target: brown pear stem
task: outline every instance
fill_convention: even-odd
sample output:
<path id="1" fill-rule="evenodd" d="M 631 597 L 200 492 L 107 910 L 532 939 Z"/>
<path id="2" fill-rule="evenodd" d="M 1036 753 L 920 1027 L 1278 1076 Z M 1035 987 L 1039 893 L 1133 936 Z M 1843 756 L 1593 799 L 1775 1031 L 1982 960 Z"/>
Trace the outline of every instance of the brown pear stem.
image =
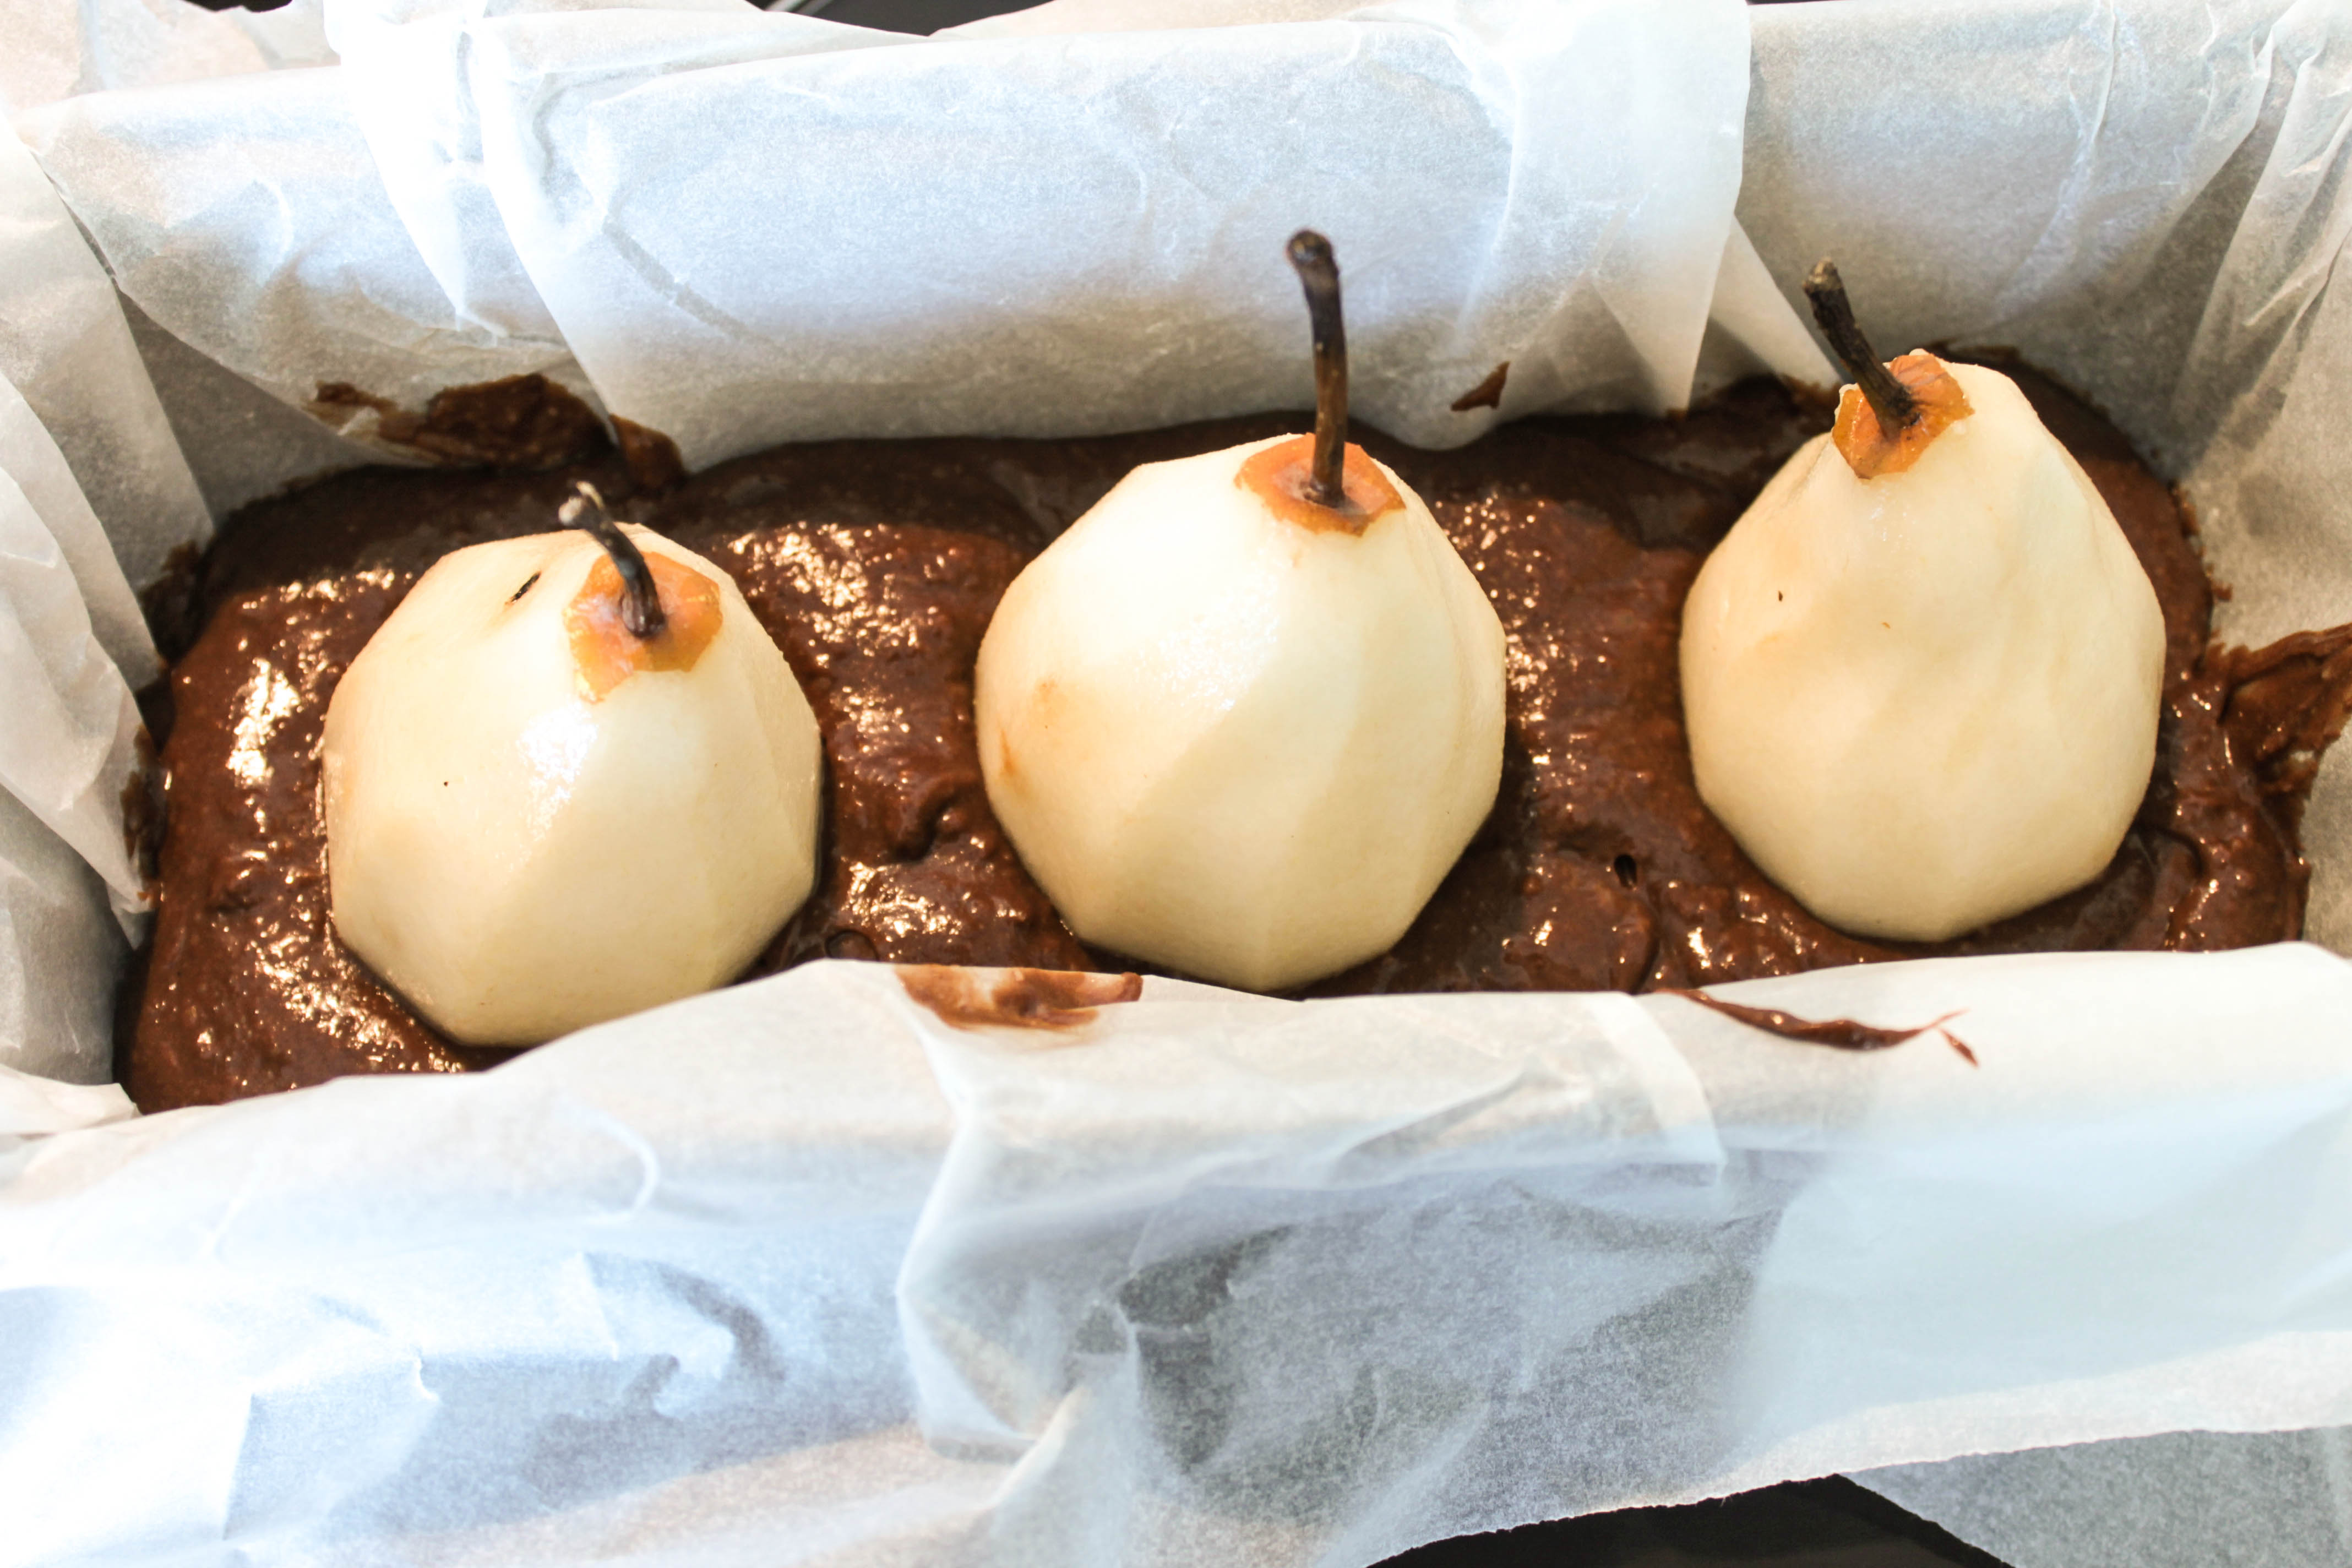
<path id="1" fill-rule="evenodd" d="M 1348 429 L 1348 365 L 1338 266 L 1328 239 L 1318 232 L 1302 229 L 1288 240 L 1286 253 L 1302 283 L 1310 319 L 1317 396 L 1315 447 L 1310 483 L 1310 500 L 1335 510 L 1345 503 L 1343 468 Z"/>
<path id="2" fill-rule="evenodd" d="M 601 494 L 592 483 L 576 481 L 576 493 L 562 503 L 557 515 L 563 525 L 585 531 L 606 551 L 623 584 L 621 624 L 642 641 L 660 637 L 668 621 L 649 567 L 640 550 L 610 516 Z"/>
<path id="3" fill-rule="evenodd" d="M 1837 268 L 1832 260 L 1824 257 L 1807 279 L 1803 287 L 1820 328 L 1862 391 L 1883 430 L 1890 433 L 1910 426 L 1921 416 L 1915 395 L 1885 368 L 1859 328 Z"/>

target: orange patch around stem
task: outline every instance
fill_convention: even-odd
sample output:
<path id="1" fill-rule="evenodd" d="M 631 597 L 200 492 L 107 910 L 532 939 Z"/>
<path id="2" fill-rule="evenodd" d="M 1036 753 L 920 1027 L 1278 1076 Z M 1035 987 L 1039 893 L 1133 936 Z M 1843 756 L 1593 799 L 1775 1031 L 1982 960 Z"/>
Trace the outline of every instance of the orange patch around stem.
<path id="1" fill-rule="evenodd" d="M 590 701 L 598 701 L 639 670 L 690 670 L 718 634 L 723 614 L 719 585 L 696 569 L 662 554 L 647 552 L 646 556 L 667 624 L 652 638 L 639 638 L 622 620 L 623 583 L 610 557 L 598 557 L 582 587 L 565 609 L 565 622 L 583 693 Z"/>
<path id="2" fill-rule="evenodd" d="M 1917 400 L 1917 418 L 1890 433 L 1882 427 L 1874 410 L 1857 384 L 1843 388 L 1832 438 L 1857 478 L 1866 480 L 1909 468 L 1944 430 L 1974 412 L 1960 386 L 1941 360 L 1925 352 L 1913 352 L 1888 363 L 1887 369 Z"/>
<path id="3" fill-rule="evenodd" d="M 1351 444 L 1345 446 L 1342 470 L 1343 507 L 1328 506 L 1311 498 L 1314 437 L 1307 436 L 1262 448 L 1244 460 L 1237 473 L 1236 484 L 1264 498 L 1276 515 L 1311 531 L 1340 531 L 1358 536 L 1381 516 L 1402 507 L 1402 496 L 1360 447 Z"/>

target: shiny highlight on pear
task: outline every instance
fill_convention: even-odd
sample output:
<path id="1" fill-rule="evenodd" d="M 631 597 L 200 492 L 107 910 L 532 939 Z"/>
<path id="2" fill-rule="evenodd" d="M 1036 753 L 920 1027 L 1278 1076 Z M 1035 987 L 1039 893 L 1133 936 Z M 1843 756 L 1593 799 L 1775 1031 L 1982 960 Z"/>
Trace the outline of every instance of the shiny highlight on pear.
<path id="1" fill-rule="evenodd" d="M 711 988 L 740 973 L 808 893 L 815 875 L 822 752 L 815 719 L 782 657 L 723 571 L 646 530 L 625 529 L 662 609 L 651 636 L 634 631 L 617 557 L 584 531 L 556 531 L 474 546 L 447 555 L 421 578 L 346 672 L 329 706 L 321 756 L 333 920 L 343 944 L 449 1037 L 471 1045 L 523 1045 Z"/>

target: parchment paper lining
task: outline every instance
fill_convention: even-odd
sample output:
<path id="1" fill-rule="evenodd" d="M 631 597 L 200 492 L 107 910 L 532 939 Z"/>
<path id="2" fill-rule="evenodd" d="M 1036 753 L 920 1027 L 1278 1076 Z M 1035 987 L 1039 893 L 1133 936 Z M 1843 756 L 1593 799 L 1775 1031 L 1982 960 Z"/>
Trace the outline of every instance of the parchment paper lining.
<path id="1" fill-rule="evenodd" d="M 1979 1451 L 2352 1422 L 2343 1175 L 2352 969 L 2315 947 L 2231 955 L 1982 961 L 1827 973 L 1751 988 L 1780 1006 L 1904 1024 L 1963 1005 L 1979 1069 L 1931 1043 L 1860 1059 L 1769 1041 L 1668 999 L 1486 997 L 1297 1005 L 1162 985 L 1065 1051 L 945 1031 L 874 970 L 831 963 L 578 1036 L 472 1080 L 373 1080 L 119 1124 L 120 1092 L 0 1079 L 0 1314 L 6 1317 L 8 1561 L 67 1562 L 132 1542 L 176 1560 L 349 1562 L 815 1561 L 1367 1563 L 1439 1533 Z M 1244 188 L 1168 116 L 1260 134 L 1220 93 L 1328 75 L 1331 112 L 1378 169 L 1307 171 L 1368 194 L 1327 216 L 1362 300 L 1369 413 L 1409 437 L 1467 438 L 1436 415 L 1509 347 L 1537 368 L 1500 415 L 1589 400 L 1664 407 L 1741 369 L 1820 363 L 1767 288 L 1834 248 L 1879 339 L 2006 343 L 2074 381 L 2189 482 L 2240 636 L 2352 618 L 2341 419 L 2352 345 L 2328 273 L 2344 243 L 2345 24 L 2324 6 L 1945 3 L 1776 8 L 1447 4 L 1127 6 L 1114 36 L 1077 0 L 919 46 L 724 6 L 328 4 L 345 65 L 66 99 L 16 121 L 123 289 L 165 332 L 290 405 L 331 376 L 417 403 L 439 386 L 532 367 L 675 434 L 696 460 L 830 427 L 1097 429 L 1303 399 L 1285 280 L 1250 281 L 1236 213 L 1286 232 L 1311 205 L 1296 139 Z M 205 526 L 115 318 L 32 313 L 5 368 L 139 584 Z M 0 1067 L 89 1078 L 119 937 L 57 813 L 1 804 Z M 1047 194 L 950 156 L 923 223 L 816 247 L 882 184 L 800 108 L 851 92 L 959 106 L 1039 169 L 1104 172 Z M 135 663 L 137 644 L 29 426 L 1 449 L 43 585 L 0 595 L 55 689 L 77 648 Z M 2340 756 L 2313 799 L 2314 936 L 2352 942 L 2352 807 Z M 228 472 L 247 486 L 316 469 L 321 448 L 255 418 Z M 2011 1518 L 2000 1545 L 2021 1563 L 2092 1560 L 2061 1519 Z M 1064 222 L 1005 299 L 983 293 L 1044 193 Z M 1991 1517 L 1960 1471 L 1885 1481 L 1958 1522 Z M 84 301 L 96 270 L 52 212 L 33 232 Z M 1054 369 L 1078 405 L 974 414 Z M 954 238 L 949 288 L 875 267 Z M 58 746 L 5 778 L 24 803 L 73 775 Z M 17 365 L 89 387 L 87 421 L 43 403 Z M 407 145 L 389 111 L 405 80 L 433 107 Z M 1596 232 L 1565 218 L 1669 184 Z M 112 466 L 76 429 L 144 431 Z M 1054 112 L 1079 100 L 1136 107 L 1135 122 Z M 2169 1476 L 2162 1441 L 2135 1450 L 2143 1486 Z M 166 504 L 97 504 L 110 483 Z M 1113 308 L 1148 284 L 1157 316 Z"/>

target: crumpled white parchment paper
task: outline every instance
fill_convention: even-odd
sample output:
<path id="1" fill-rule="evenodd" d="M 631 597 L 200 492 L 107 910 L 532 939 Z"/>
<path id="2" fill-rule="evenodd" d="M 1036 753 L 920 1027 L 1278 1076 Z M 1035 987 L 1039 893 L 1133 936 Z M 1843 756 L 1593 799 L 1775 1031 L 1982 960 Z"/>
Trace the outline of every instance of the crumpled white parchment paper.
<path id="1" fill-rule="evenodd" d="M 2161 1434 L 2352 1422 L 2343 1124 L 2352 1089 L 2352 969 L 2313 947 L 2237 954 L 1979 961 L 1826 973 L 1754 988 L 1797 1011 L 1910 1025 L 1957 1005 L 1977 1069 L 1931 1037 L 1866 1058 L 1771 1041 L 1668 998 L 1469 997 L 1294 1005 L 1165 984 L 1063 1046 L 944 1031 L 878 970 L 830 964 L 591 1031 L 469 1080 L 361 1080 L 214 1110 L 118 1122 L 121 1097 L 0 1086 L 0 1561 L 632 1562 L 1368 1562 L 1435 1535 L 1874 1465 L 1874 1482 L 2031 1567 L 2097 1560 L 2052 1498 L 2072 1465 L 2168 1489 L 2194 1479 L 2194 1445 Z M 1759 10 L 1696 4 L 1683 18 L 1608 5 L 1223 4 L 1105 9 L 1072 0 L 924 45 L 738 9 L 332 0 L 343 67 L 69 99 L 18 121 L 170 356 L 204 356 L 291 403 L 334 377 L 409 401 L 539 353 L 572 353 L 605 405 L 710 458 L 866 408 L 871 434 L 958 426 L 971 375 L 1002 422 L 1013 357 L 1069 365 L 1071 431 L 1307 400 L 1293 283 L 1214 220 L 1219 153 L 1276 230 L 1326 221 L 1348 267 L 1365 415 L 1403 434 L 1457 439 L 1448 400 L 1516 353 L 1505 414 L 1593 396 L 1662 407 L 1741 368 L 1820 366 L 1781 291 L 1833 249 L 1879 338 L 2009 342 L 2075 382 L 2189 478 L 2244 635 L 2348 618 L 2339 427 L 2345 22 L 2324 5 L 2041 0 Z M 84 863 L 0 806 L 0 908 L 59 911 L 0 955 L 55 1035 L 102 1025 L 107 921 Z M 1380 239 L 1281 205 L 1214 125 L 1295 170 L 1307 131 L 1244 115 L 1242 89 L 1357 127 L 1316 178 L 1418 204 Z M 898 250 L 828 251 L 827 193 L 903 242 L 941 212 L 982 216 L 937 277 L 881 288 Z M 2352 942 L 2340 758 L 2313 803 L 2314 934 Z M 1037 219 L 1109 213 L 1119 287 L 1147 283 L 1192 335 L 1102 308 L 1114 280 Z M 871 149 L 834 134 L 858 105 L 923 93 L 866 131 L 953 176 L 878 195 Z M 1063 163 L 1077 99 L 1038 115 L 1007 84 L 1087 96 L 1108 121 Z M 1636 168 L 1624 127 L 1561 129 L 1580 101 L 1662 131 Z M 954 110 L 1026 162 L 965 156 L 939 127 Z M 1643 166 L 1675 177 L 1656 210 L 1622 205 Z M 61 548 L 38 582 L 76 586 Z"/>
<path id="2" fill-rule="evenodd" d="M 1864 1058 L 1772 1039 L 1674 998 L 1468 996 L 1289 1004 L 1159 984 L 1073 1036 L 945 1028 L 879 966 L 829 963 L 584 1033 L 478 1078 L 369 1079 L 32 1141 L 0 1157 L 0 1309 L 13 1346 L 0 1496 L 111 1499 L 110 1509 L 16 1506 L 0 1560 L 67 1563 L 134 1539 L 170 1562 L 653 1562 L 1371 1563 L 1427 1538 L 1599 1507 L 1683 1500 L 1826 1468 L 2168 1429 L 2352 1420 L 2352 1209 L 2275 1202 L 2339 1184 L 2352 1121 L 2352 964 L 2308 946 L 2235 953 L 1948 962 L 1829 972 L 1738 991 L 1804 1013 L 1916 1023 L 1956 1008 L 1977 1068 L 1932 1036 Z"/>
<path id="3" fill-rule="evenodd" d="M 176 0 L 79 0 L 74 5 L 28 2 L 13 7 L 7 19 L 6 49 L 0 52 L 0 110 L 14 113 L 80 94 L 332 62 L 319 0 L 291 0 L 273 9 L 210 11 Z"/>
<path id="4" fill-rule="evenodd" d="M 184 341 L 294 405 L 334 379 L 415 408 L 443 386 L 539 370 L 677 442 L 691 468 L 778 440 L 842 434 L 1098 432 L 1312 400 L 1299 300 L 1279 246 L 1303 222 L 1331 231 L 1347 273 L 1357 409 L 1395 435 L 1444 446 L 1473 438 L 1498 416 L 1449 406 L 1508 359 L 1503 416 L 1557 406 L 1681 406 L 1693 391 L 1759 368 L 1826 381 L 1829 369 L 1731 225 L 1747 71 L 1744 15 L 1730 0 L 1685 0 L 1673 16 L 1625 0 L 1544 7 L 1477 0 L 1288 6 L 1280 23 L 1223 26 L 1256 7 L 1174 4 L 1129 13 L 1153 30 L 996 39 L 981 31 L 920 41 L 719 0 L 614 5 L 577 0 L 337 0 L 327 15 L 341 68 L 62 102 L 18 121 L 139 308 Z M 909 161 L 926 169 L 921 202 L 903 200 Z"/>
<path id="5" fill-rule="evenodd" d="M 209 538 L 210 518 L 148 380 L 105 272 L 76 228 L 75 221 L 26 151 L 13 136 L 0 139 L 0 369 L 67 462 L 86 498 L 82 505 L 103 523 L 120 566 L 111 565 L 87 549 L 75 526 L 63 525 L 110 649 L 142 682 L 153 669 L 152 650 L 142 652 L 144 632 L 121 614 L 125 587 L 143 587 L 163 574 L 173 549 Z M 25 476 L 39 491 L 44 482 L 28 468 Z"/>

